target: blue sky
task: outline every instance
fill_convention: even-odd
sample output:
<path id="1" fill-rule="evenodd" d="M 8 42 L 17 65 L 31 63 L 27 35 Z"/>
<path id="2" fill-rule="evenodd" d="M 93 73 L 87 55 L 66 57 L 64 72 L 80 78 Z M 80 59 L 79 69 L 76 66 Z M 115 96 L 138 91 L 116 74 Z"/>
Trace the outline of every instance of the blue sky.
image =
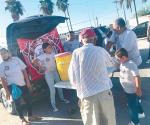
<path id="1" fill-rule="evenodd" d="M 117 16 L 115 4 L 111 3 L 114 1 L 112 0 L 69 0 L 69 9 L 72 22 L 73 25 L 73 29 L 76 30 L 84 27 L 91 26 L 95 26 L 96 24 L 95 18 L 97 17 L 98 19 L 99 24 L 106 25 L 108 25 L 113 22 L 116 17 L 117 19 Z M 0 0 L 0 37 L 5 37 L 6 28 L 12 21 L 10 13 L 5 11 L 5 9 L 4 9 L 6 5 L 5 2 L 5 0 Z M 20 0 L 25 9 L 23 18 L 29 16 L 36 15 L 41 13 L 39 7 L 39 0 Z M 63 32 L 67 32 L 67 29 L 66 24 L 62 24 L 58 26 L 59 33 Z M 141 9 L 141 8 L 146 5 L 141 3 L 142 0 L 136 0 L 137 8 L 137 10 Z M 53 15 L 57 15 L 64 16 L 64 14 L 56 8 L 55 6 Z M 134 10 L 131 14 L 131 11 L 127 10 L 126 11 L 127 15 L 127 19 L 131 18 L 132 17 L 130 16 L 134 14 Z M 119 9 L 119 15 L 123 17 L 123 13 L 122 9 Z M 56 0 L 51 0 L 55 3 L 56 3 Z M 150 2 L 146 3 L 149 4 Z"/>

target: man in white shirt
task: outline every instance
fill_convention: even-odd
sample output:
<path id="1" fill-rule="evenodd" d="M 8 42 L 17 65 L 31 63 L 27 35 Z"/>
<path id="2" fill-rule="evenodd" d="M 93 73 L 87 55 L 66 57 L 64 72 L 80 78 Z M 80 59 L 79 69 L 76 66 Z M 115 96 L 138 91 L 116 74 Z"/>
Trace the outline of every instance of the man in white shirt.
<path id="1" fill-rule="evenodd" d="M 17 57 L 11 57 L 7 49 L 4 48 L 0 49 L 0 56 L 1 56 L 3 61 L 0 65 L 0 76 L 2 83 L 4 90 L 5 88 L 6 94 L 7 99 L 10 99 L 10 97 L 12 94 L 13 96 L 12 91 L 13 90 L 12 85 L 16 84 L 14 85 L 21 90 L 22 94 L 21 96 L 24 100 L 26 104 L 28 116 L 28 119 L 29 121 L 26 120 L 23 114 L 23 107 L 21 105 L 20 97 L 16 99 L 13 99 L 14 103 L 15 103 L 16 109 L 21 120 L 23 125 L 27 125 L 31 123 L 28 122 L 33 120 L 37 120 L 42 119 L 34 116 L 32 116 L 32 111 L 31 96 L 29 92 L 28 88 L 31 88 L 31 86 L 26 70 L 26 65 Z"/>
<path id="2" fill-rule="evenodd" d="M 90 28 L 85 28 L 80 34 L 81 41 L 84 45 L 82 47 L 77 49 L 73 52 L 72 57 L 70 64 L 68 73 L 71 84 L 76 87 L 77 91 L 77 95 L 81 101 L 81 105 L 80 110 L 82 118 L 84 125 L 116 125 L 115 114 L 114 104 L 112 92 L 111 93 L 112 84 L 110 78 L 108 77 L 107 68 L 106 66 L 110 66 L 114 64 L 113 63 L 112 59 L 108 53 L 104 49 L 100 47 L 94 46 L 95 41 L 94 41 L 96 36 L 94 31 Z"/>
<path id="3" fill-rule="evenodd" d="M 141 56 L 137 45 L 137 38 L 134 32 L 126 27 L 126 26 L 125 22 L 123 18 L 118 18 L 117 20 L 116 18 L 115 24 L 115 28 L 114 26 L 115 33 L 114 31 L 108 43 L 107 44 L 107 50 L 109 50 L 114 43 L 116 46 L 116 48 L 117 50 L 121 48 L 125 48 L 128 52 L 129 58 L 129 60 L 133 60 L 131 61 L 135 62 L 135 63 L 138 67 L 142 62 Z"/>

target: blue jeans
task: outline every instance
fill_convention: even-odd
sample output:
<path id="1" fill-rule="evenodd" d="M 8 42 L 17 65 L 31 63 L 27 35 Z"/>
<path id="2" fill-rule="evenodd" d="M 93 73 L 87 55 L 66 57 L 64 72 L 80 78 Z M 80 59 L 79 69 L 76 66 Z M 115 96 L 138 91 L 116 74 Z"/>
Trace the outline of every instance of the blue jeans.
<path id="1" fill-rule="evenodd" d="M 54 86 L 55 82 L 59 82 L 60 80 L 59 76 L 57 71 L 51 71 L 46 73 L 45 74 L 45 79 L 50 91 L 50 96 L 51 104 L 53 108 L 56 108 L 55 93 L 56 93 L 55 88 Z M 61 100 L 65 99 L 64 98 L 62 89 L 58 89 L 58 94 Z"/>
<path id="2" fill-rule="evenodd" d="M 131 120 L 135 125 L 139 123 L 138 113 L 143 113 L 143 109 L 140 103 L 139 102 L 139 97 L 134 93 L 126 93 L 126 94 L 128 105 L 130 118 Z"/>

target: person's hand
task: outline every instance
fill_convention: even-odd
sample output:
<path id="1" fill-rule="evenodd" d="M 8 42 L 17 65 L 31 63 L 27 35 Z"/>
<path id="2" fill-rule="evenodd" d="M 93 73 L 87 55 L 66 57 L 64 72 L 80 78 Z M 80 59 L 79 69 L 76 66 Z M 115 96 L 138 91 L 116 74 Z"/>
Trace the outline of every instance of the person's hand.
<path id="1" fill-rule="evenodd" d="M 142 96 L 142 93 L 141 88 L 136 88 L 136 95 L 140 97 Z"/>
<path id="2" fill-rule="evenodd" d="M 10 92 L 6 92 L 6 99 L 9 100 L 10 100 Z"/>

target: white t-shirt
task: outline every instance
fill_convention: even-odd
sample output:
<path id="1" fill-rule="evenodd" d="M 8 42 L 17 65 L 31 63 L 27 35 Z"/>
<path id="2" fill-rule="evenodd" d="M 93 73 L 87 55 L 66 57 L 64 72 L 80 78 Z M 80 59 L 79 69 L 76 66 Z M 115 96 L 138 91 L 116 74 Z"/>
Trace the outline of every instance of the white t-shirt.
<path id="1" fill-rule="evenodd" d="M 136 88 L 134 78 L 134 76 L 139 76 L 139 72 L 137 66 L 134 62 L 130 60 L 131 61 L 127 61 L 127 62 L 121 64 L 120 67 L 120 82 L 122 86 L 126 93 L 134 93 L 136 92 Z"/>
<path id="2" fill-rule="evenodd" d="M 137 66 L 141 64 L 142 62 L 141 56 L 137 45 L 137 38 L 135 34 L 132 30 L 128 29 L 126 29 L 123 33 L 119 34 L 118 34 L 114 32 L 113 33 L 110 39 L 110 41 L 114 43 L 115 45 L 116 43 L 116 49 L 125 48 L 128 52 L 129 60 L 131 60 L 135 62 Z"/>
<path id="3" fill-rule="evenodd" d="M 45 53 L 43 54 L 38 57 L 37 57 L 40 61 L 40 65 L 44 66 L 46 69 L 45 73 L 47 73 L 51 71 L 55 71 L 56 69 L 55 57 L 55 53 L 47 54 Z"/>
<path id="4" fill-rule="evenodd" d="M 7 81 L 8 85 L 15 84 L 20 86 L 24 86 L 25 84 L 24 76 L 22 70 L 23 70 L 27 67 L 26 66 L 18 57 L 13 57 L 11 58 L 7 61 L 3 61 L 0 65 L 0 77 L 5 77 Z"/>

